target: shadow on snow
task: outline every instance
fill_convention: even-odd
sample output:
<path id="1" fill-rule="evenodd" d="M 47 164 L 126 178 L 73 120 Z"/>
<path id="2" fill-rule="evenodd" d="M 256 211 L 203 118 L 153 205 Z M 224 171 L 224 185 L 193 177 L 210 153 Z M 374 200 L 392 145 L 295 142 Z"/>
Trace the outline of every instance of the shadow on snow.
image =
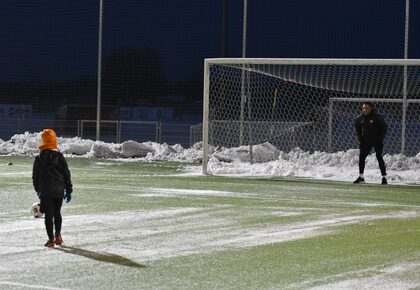
<path id="1" fill-rule="evenodd" d="M 146 266 L 124 257 L 114 254 L 103 252 L 96 252 L 73 247 L 66 246 L 62 245 L 62 246 L 53 248 L 63 252 L 76 255 L 103 262 L 115 264 L 125 266 L 139 268 L 145 268 Z"/>

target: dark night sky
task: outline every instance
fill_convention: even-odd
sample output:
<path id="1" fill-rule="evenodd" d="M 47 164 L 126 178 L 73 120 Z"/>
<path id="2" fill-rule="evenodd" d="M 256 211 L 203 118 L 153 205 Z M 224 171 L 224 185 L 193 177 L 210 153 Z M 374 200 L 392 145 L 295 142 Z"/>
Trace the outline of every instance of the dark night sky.
<path id="1" fill-rule="evenodd" d="M 248 0 L 248 57 L 312 57 L 339 58 L 403 58 L 405 0 L 254 0 Z M 2 0 L 0 6 L 0 80 L 19 78 L 27 74 L 38 74 L 44 77 L 69 78 L 85 75 L 95 75 L 97 58 L 98 0 L 75 0 L 69 1 L 47 0 Z M 196 1 L 192 0 L 175 1 L 161 0 L 148 1 L 128 0 L 104 0 L 104 58 L 119 47 L 153 48 L 163 57 L 167 74 L 171 79 L 184 78 L 192 69 L 201 67 L 205 57 L 219 57 L 221 53 L 221 0 Z M 228 42 L 227 57 L 241 57 L 243 0 L 228 0 Z M 420 1 L 411 1 L 410 35 L 409 58 L 420 58 Z"/>

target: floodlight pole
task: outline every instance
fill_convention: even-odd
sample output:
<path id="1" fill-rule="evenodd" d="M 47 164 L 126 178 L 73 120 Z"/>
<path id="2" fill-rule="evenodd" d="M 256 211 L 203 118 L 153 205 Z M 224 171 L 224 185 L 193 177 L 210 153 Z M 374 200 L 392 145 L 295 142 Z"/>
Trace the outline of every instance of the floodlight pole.
<path id="1" fill-rule="evenodd" d="M 247 37 L 247 19 L 248 1 L 246 0 L 244 0 L 243 15 L 243 31 L 242 48 L 242 58 L 245 58 L 246 56 Z"/>
<path id="2" fill-rule="evenodd" d="M 241 79 L 241 98 L 240 119 L 240 128 L 239 145 L 242 146 L 244 142 L 244 115 L 246 98 L 245 91 L 245 85 L 244 81 L 245 77 L 245 65 L 243 65 Z M 248 1 L 244 0 L 243 13 L 243 31 L 242 37 L 243 35 L 242 42 L 242 58 L 246 58 L 247 35 L 247 6 Z"/>
<path id="3" fill-rule="evenodd" d="M 401 147 L 401 154 L 405 154 L 406 132 L 406 126 L 407 104 L 407 88 L 408 68 L 406 64 L 404 66 L 403 89 L 403 99 L 402 118 Z M 408 55 L 409 33 L 409 0 L 406 0 L 405 15 L 405 24 L 404 47 L 404 59 L 408 59 Z"/>
<path id="4" fill-rule="evenodd" d="M 102 45 L 103 23 L 103 0 L 99 0 L 99 18 L 98 41 L 98 56 L 97 79 L 97 104 L 96 127 L 96 141 L 100 140 L 100 133 L 101 111 L 101 99 L 102 77 Z"/>
<path id="5" fill-rule="evenodd" d="M 228 12 L 228 6 L 227 1 L 229 0 L 222 0 L 222 25 L 221 31 L 221 56 L 219 57 L 227 57 L 227 27 L 228 15 L 227 10 Z"/>

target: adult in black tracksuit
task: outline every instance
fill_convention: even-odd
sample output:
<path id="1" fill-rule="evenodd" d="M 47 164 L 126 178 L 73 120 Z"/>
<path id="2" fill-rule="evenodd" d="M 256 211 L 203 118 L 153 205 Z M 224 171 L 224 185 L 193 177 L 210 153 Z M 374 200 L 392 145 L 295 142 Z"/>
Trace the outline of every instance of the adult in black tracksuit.
<path id="1" fill-rule="evenodd" d="M 364 183 L 364 178 L 365 160 L 373 148 L 374 148 L 382 176 L 382 184 L 387 184 L 386 175 L 386 167 L 382 156 L 383 154 L 383 142 L 387 132 L 387 124 L 382 116 L 374 111 L 372 103 L 368 102 L 364 102 L 362 108 L 362 114 L 355 119 L 355 126 L 358 140 L 360 145 L 359 164 L 359 177 L 353 183 Z"/>
<path id="2" fill-rule="evenodd" d="M 62 222 L 61 209 L 64 198 L 68 203 L 71 199 L 72 187 L 71 177 L 67 162 L 62 154 L 58 151 L 56 141 L 56 134 L 52 129 L 47 129 L 42 132 L 42 145 L 39 147 L 40 153 L 35 159 L 33 166 L 33 173 L 32 175 L 34 188 L 40 200 L 41 206 L 41 212 L 45 213 L 45 225 L 48 236 L 48 240 L 45 246 L 52 247 L 56 244 L 58 245 L 62 244 L 61 232 Z M 55 226 L 55 235 L 54 233 Z"/>

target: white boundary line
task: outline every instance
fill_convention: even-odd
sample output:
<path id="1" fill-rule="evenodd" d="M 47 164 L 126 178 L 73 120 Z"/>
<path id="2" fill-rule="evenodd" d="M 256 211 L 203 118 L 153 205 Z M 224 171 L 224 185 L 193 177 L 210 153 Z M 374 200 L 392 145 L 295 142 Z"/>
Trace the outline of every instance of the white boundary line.
<path id="1" fill-rule="evenodd" d="M 0 285 L 18 286 L 23 287 L 31 288 L 36 289 L 43 289 L 60 290 L 66 290 L 70 288 L 62 288 L 52 287 L 41 285 L 34 285 L 22 283 L 7 281 L 0 281 Z"/>

